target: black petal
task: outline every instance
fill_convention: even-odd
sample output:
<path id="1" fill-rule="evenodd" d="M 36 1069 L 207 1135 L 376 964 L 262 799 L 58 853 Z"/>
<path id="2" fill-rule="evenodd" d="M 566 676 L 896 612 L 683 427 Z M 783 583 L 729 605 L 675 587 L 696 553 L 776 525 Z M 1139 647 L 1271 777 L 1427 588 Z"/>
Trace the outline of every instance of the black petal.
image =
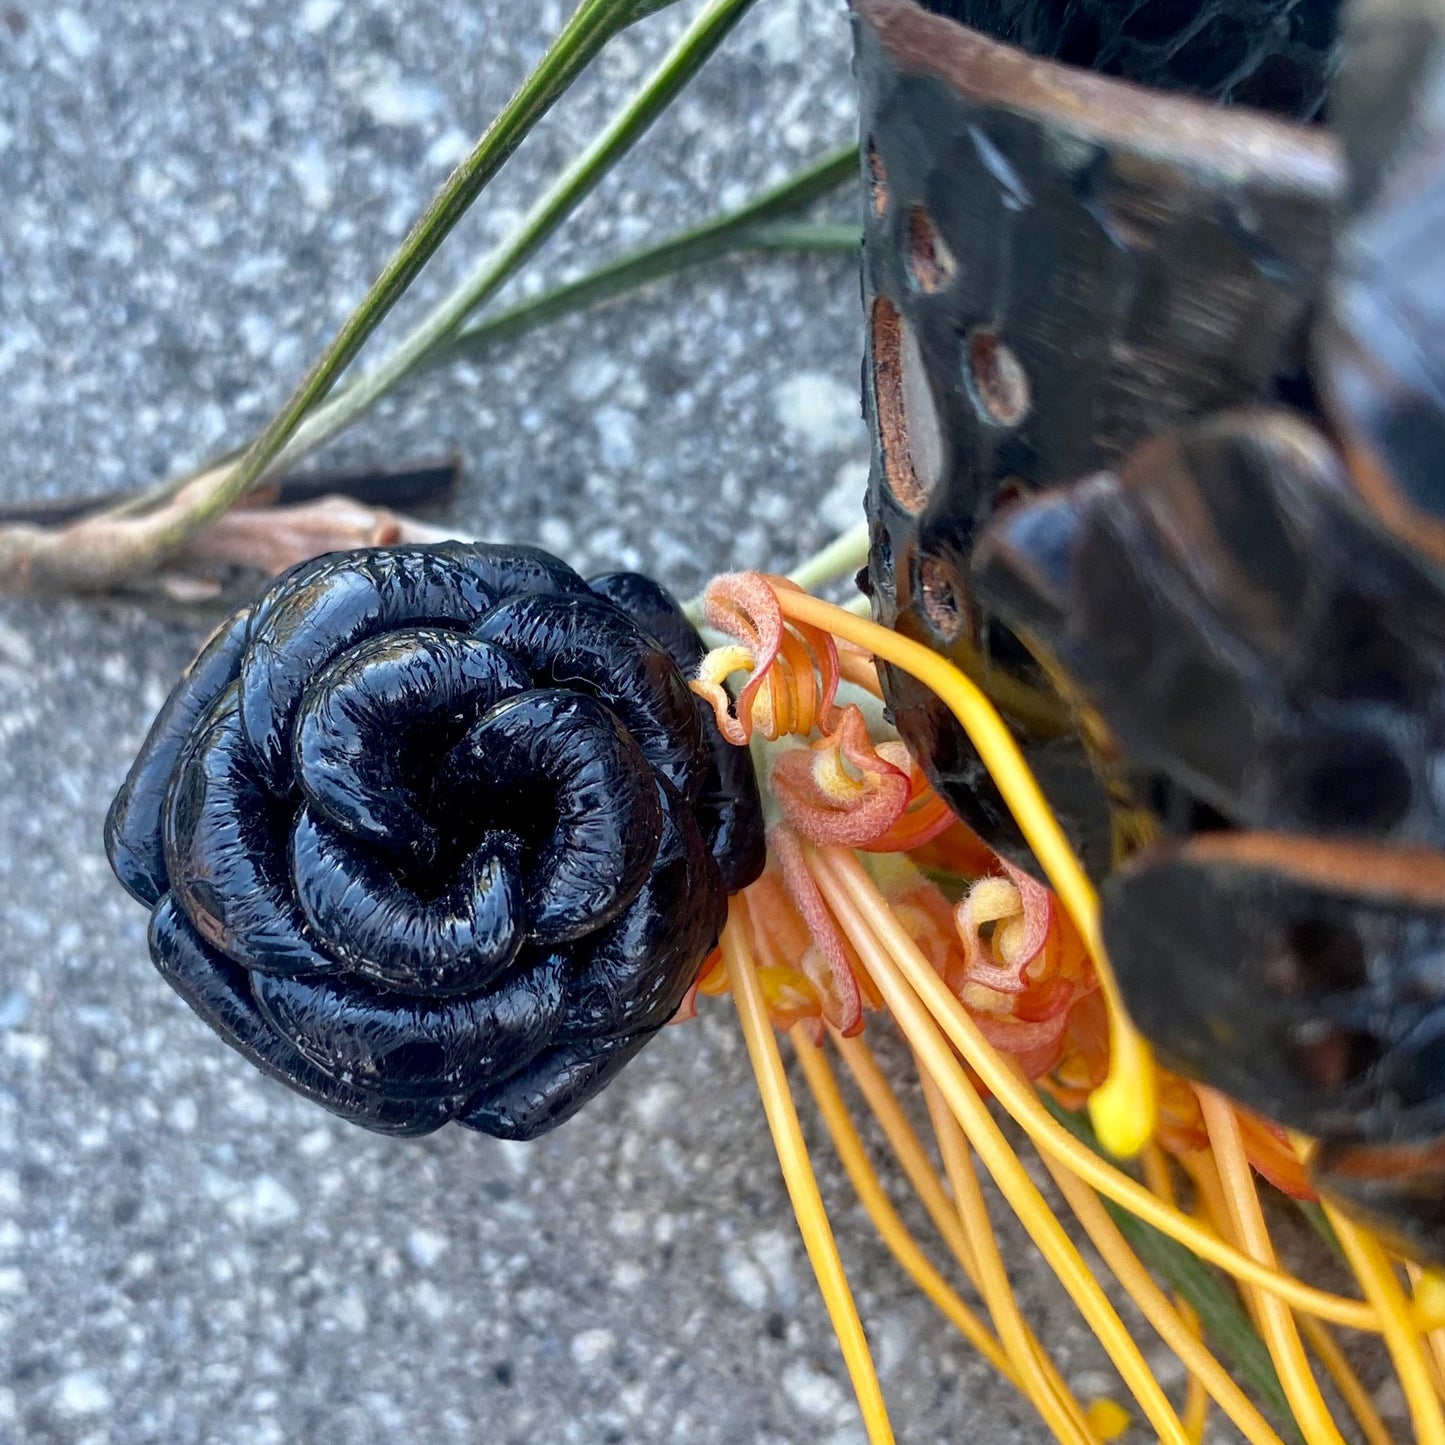
<path id="1" fill-rule="evenodd" d="M 455 806 L 469 807 L 498 824 L 531 818 L 553 820 L 525 873 L 530 932 L 538 941 L 556 944 L 577 939 L 615 918 L 639 890 L 655 855 L 662 830 L 662 810 L 654 777 L 634 739 L 613 713 L 588 695 L 552 690 L 522 693 L 494 707 L 453 751 L 441 773 L 439 786 Z"/>
<path id="2" fill-rule="evenodd" d="M 511 964 L 524 941 L 525 909 L 516 838 L 510 835 L 488 835 L 440 893 L 424 898 L 397 877 L 385 860 L 353 842 L 331 824 L 303 808 L 293 836 L 292 858 L 297 899 L 322 946 L 348 969 L 382 987 L 425 997 L 470 993 L 487 986 Z"/>
<path id="3" fill-rule="evenodd" d="M 355 980 L 275 978 L 257 974 L 251 980 L 256 1000 L 269 1022 L 324 1074 L 389 1099 L 444 1097 L 473 1092 L 486 1083 L 505 1078 L 525 1066 L 551 1040 L 565 1003 L 565 963 L 553 955 L 521 967 L 498 988 L 478 995 L 430 1001 L 375 989 Z"/>
<path id="4" fill-rule="evenodd" d="M 398 1101 L 337 1081 L 312 1066 L 289 1041 L 272 1030 L 252 998 L 247 972 L 209 947 L 170 899 L 165 897 L 153 913 L 150 929 L 150 950 L 157 969 L 183 999 L 221 1038 L 260 1070 L 344 1118 L 379 1132 L 397 1135 L 423 1135 L 441 1127 L 455 1111 L 457 1101 L 449 1099 Z"/>
<path id="5" fill-rule="evenodd" d="M 175 686 L 152 725 L 106 817 L 104 834 L 105 852 L 118 879 L 134 898 L 152 908 L 168 888 L 163 833 L 163 813 L 167 786 L 198 722 L 239 674 L 251 608 L 240 610 L 218 628 Z"/>
<path id="6" fill-rule="evenodd" d="M 424 814 L 435 764 L 492 705 L 531 686 L 528 674 L 500 648 L 460 633 L 419 627 L 395 630 L 360 643 L 337 658 L 305 691 L 297 718 L 294 749 L 298 779 L 309 802 L 336 825 L 369 844 L 430 864 L 439 845 L 436 829 Z"/>
<path id="7" fill-rule="evenodd" d="M 580 688 L 595 695 L 618 715 L 634 737 L 648 763 L 689 798 L 696 795 L 705 763 L 695 702 L 671 655 L 619 609 L 598 598 L 527 596 L 509 600 L 490 612 L 477 629 L 478 635 L 501 646 L 529 668 L 538 687 Z"/>
<path id="8" fill-rule="evenodd" d="M 244 739 L 233 685 L 204 721 L 170 788 L 165 833 L 167 866 L 175 899 L 207 942 L 243 967 L 287 974 L 331 972 L 336 965 L 322 953 L 292 891 L 288 852 L 291 816 L 256 780 L 254 759 Z"/>

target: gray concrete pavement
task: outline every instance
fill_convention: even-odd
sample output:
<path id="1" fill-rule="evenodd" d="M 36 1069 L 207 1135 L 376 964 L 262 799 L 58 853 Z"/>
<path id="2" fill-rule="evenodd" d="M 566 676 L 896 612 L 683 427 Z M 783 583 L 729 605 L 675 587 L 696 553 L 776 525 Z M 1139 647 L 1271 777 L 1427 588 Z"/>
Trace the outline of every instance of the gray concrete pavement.
<path id="1" fill-rule="evenodd" d="M 154 710 L 205 629 L 133 605 L 0 602 L 0 1440 L 135 1445 L 415 1442 L 857 1442 L 862 1436 L 773 1159 L 729 1005 L 661 1038 L 596 1106 L 538 1146 L 503 1146 L 455 1129 L 418 1143 L 386 1141 L 341 1124 L 254 1074 L 188 1014 L 147 963 L 143 914 L 112 882 L 98 846 L 102 814 Z M 0 26 L 0 498 L 52 497 L 147 483 L 248 435 L 359 296 L 428 196 L 564 18 L 555 0 L 2 0 Z M 860 319 L 852 264 L 835 258 L 719 265 L 603 313 L 553 327 L 505 358 L 420 382 L 328 453 L 331 460 L 459 453 L 467 481 L 449 521 L 482 534 L 545 543 L 584 569 L 640 564 L 684 592 L 727 565 L 781 567 L 860 515 L 865 441 L 857 406 Z M 690 95 L 544 255 L 537 274 L 554 278 L 742 198 L 851 135 L 848 29 L 840 0 L 763 0 Z M 960 1345 L 890 1265 L 825 1152 L 820 1162 L 903 1441 L 1042 1439 L 1032 1416 Z M 621 39 L 469 218 L 418 292 L 431 297 L 500 234 L 679 28 L 668 15 Z M 1021 1288 L 1048 1313 L 1061 1364 L 1087 1393 L 1099 1361 L 1018 1249 Z"/>

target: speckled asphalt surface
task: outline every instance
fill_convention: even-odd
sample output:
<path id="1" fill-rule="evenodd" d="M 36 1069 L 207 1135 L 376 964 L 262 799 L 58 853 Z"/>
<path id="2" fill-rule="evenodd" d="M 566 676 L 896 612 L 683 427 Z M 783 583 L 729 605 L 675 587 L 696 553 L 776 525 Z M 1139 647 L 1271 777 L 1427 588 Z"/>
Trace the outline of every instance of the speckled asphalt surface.
<path id="1" fill-rule="evenodd" d="M 334 1121 L 249 1071 L 170 996 L 146 961 L 143 914 L 112 881 L 98 847 L 102 814 L 154 710 L 206 627 L 129 605 L 6 601 L 0 613 L 0 1441 L 245 1445 L 273 1442 L 858 1442 L 863 1436 L 788 1208 L 729 1005 L 666 1035 L 586 1114 L 537 1146 L 502 1146 L 457 1129 L 410 1144 L 379 1139 Z M 9 501 L 145 484 L 246 438 L 349 309 L 425 201 L 564 18 L 555 0 L 0 0 L 0 495 Z M 850 261 L 794 258 L 721 265 L 529 339 L 511 356 L 424 380 L 332 449 L 329 460 L 459 454 L 467 482 L 447 521 L 489 536 L 542 542 L 585 569 L 642 565 L 686 593 L 714 569 L 743 564 L 781 568 L 860 515 L 866 444 L 857 404 L 860 317 Z M 743 198 L 852 135 L 849 38 L 841 0 L 762 0 L 687 98 L 543 255 L 536 274 L 554 278 Z M 902 1441 L 1042 1439 L 1034 1419 L 913 1293 L 874 1241 L 825 1149 L 821 1167 Z M 433 296 L 511 223 L 697 7 L 687 4 L 620 39 L 470 216 L 418 293 Z M 1010 1246 L 1021 1286 L 1066 1372 L 1086 1395 L 1101 1387 L 1097 1357 L 1021 1248 Z"/>

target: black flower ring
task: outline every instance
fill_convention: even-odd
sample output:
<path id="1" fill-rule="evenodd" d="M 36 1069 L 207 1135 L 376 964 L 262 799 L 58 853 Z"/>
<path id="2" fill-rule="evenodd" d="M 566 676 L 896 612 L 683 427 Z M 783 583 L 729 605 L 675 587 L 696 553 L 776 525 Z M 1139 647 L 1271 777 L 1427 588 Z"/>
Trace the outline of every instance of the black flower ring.
<path id="1" fill-rule="evenodd" d="M 728 894 L 754 880 L 763 864 L 762 817 L 748 755 L 726 744 L 684 680 L 703 648 L 672 596 L 647 578 L 623 572 L 587 581 L 538 549 L 453 543 L 332 554 L 295 568 L 217 632 L 164 704 L 106 820 L 106 851 L 123 886 L 151 909 L 150 952 L 162 975 L 225 1040 L 266 1072 L 346 1118 L 390 1134 L 423 1134 L 452 1119 L 498 1137 L 530 1138 L 560 1123 L 603 1087 L 676 1010 L 722 927 Z"/>

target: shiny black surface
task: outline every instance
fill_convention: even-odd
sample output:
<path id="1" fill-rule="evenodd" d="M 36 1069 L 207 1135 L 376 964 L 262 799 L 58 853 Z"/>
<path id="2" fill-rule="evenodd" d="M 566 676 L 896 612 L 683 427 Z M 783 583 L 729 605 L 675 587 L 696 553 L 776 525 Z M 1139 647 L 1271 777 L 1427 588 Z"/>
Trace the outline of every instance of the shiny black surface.
<path id="1" fill-rule="evenodd" d="M 150 949 L 161 974 L 224 1039 L 267 1072 L 345 1117 L 389 1133 L 423 1133 L 451 1119 L 514 1138 L 537 1134 L 571 1116 L 674 1014 L 724 924 L 728 878 L 750 881 L 760 866 L 761 812 L 746 752 L 723 745 L 679 669 L 695 667 L 702 646 L 674 603 L 647 628 L 555 560 L 533 549 L 447 544 L 335 554 L 294 569 L 219 633 L 168 700 L 107 819 L 106 847 L 122 883 L 153 910 Z M 644 579 L 631 580 L 627 595 L 671 599 Z"/>

